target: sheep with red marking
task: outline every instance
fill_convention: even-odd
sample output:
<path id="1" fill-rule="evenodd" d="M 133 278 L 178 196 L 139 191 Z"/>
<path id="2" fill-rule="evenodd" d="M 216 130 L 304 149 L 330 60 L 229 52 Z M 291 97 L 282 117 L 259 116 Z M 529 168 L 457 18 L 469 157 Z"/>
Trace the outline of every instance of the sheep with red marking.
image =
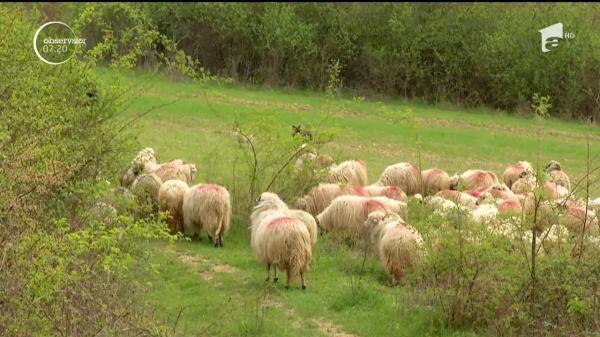
<path id="1" fill-rule="evenodd" d="M 183 198 L 189 187 L 185 182 L 178 180 L 168 180 L 161 185 L 158 195 L 158 203 L 159 211 L 163 212 L 167 211 L 169 213 L 166 222 L 172 235 L 173 234 L 183 231 L 183 215 L 182 211 L 183 203 Z"/>
<path id="2" fill-rule="evenodd" d="M 456 175 L 450 178 L 451 189 L 456 190 L 471 190 L 483 188 L 488 188 L 499 182 L 496 175 L 492 171 L 478 170 L 468 170 L 460 175 Z"/>
<path id="3" fill-rule="evenodd" d="M 398 164 L 391 165 L 385 168 L 375 185 L 386 186 L 397 186 L 401 188 L 403 192 L 410 196 L 421 193 L 421 186 L 422 180 L 420 167 L 410 163 L 396 163 Z"/>
<path id="4" fill-rule="evenodd" d="M 231 209 L 229 192 L 223 187 L 215 184 L 198 184 L 189 188 L 184 195 L 182 209 L 184 221 L 184 233 L 189 236 L 196 234 L 200 234 L 201 230 L 205 230 L 212 239 L 215 247 L 223 247 L 223 236 L 228 232 L 230 225 Z"/>
<path id="5" fill-rule="evenodd" d="M 374 185 L 368 185 L 363 188 L 364 193 L 361 194 L 355 193 L 355 195 L 371 196 L 372 197 L 383 196 L 395 200 L 406 202 L 408 198 L 406 194 L 402 190 L 399 186 L 383 186 L 372 184 Z"/>
<path id="6" fill-rule="evenodd" d="M 405 215 L 407 207 L 406 203 L 390 199 L 386 197 L 339 196 L 335 199 L 325 210 L 316 217 L 319 224 L 324 230 L 342 233 L 353 238 L 359 237 L 363 234 L 363 227 L 369 213 L 379 210 L 389 213 L 397 213 L 401 215 Z"/>
<path id="7" fill-rule="evenodd" d="M 450 178 L 447 172 L 437 168 L 433 168 L 423 171 L 422 170 L 422 174 L 423 194 L 426 196 L 435 194 L 440 191 L 450 189 Z"/>
<path id="8" fill-rule="evenodd" d="M 585 205 L 565 205 L 566 210 L 561 213 L 558 220 L 559 224 L 567 228 L 572 234 L 581 235 L 584 230 L 586 234 L 597 234 L 599 230 L 598 220 L 593 209 L 588 205 L 587 210 Z"/>
<path id="9" fill-rule="evenodd" d="M 379 252 L 379 256 L 384 266 L 386 271 L 391 278 L 394 284 L 402 283 L 406 269 L 415 266 L 418 262 L 423 242 L 422 238 L 418 231 L 403 221 L 401 217 L 395 214 L 387 215 L 379 211 L 370 214 L 367 220 L 368 226 L 371 230 Z"/>
<path id="10" fill-rule="evenodd" d="M 265 281 L 269 281 L 271 266 L 274 266 L 274 282 L 277 282 L 277 268 L 285 269 L 287 276 L 286 288 L 289 288 L 290 282 L 299 274 L 301 278 L 302 289 L 306 288 L 304 275 L 307 271 L 312 257 L 312 247 L 313 243 L 310 232 L 305 223 L 274 193 L 264 192 L 260 197 L 251 215 L 251 246 L 258 260 L 266 264 L 268 274 Z"/>
<path id="11" fill-rule="evenodd" d="M 435 194 L 435 196 L 454 202 L 455 204 L 464 206 L 470 209 L 474 209 L 478 205 L 479 201 L 478 197 L 474 197 L 467 193 L 454 190 L 444 190 Z"/>
<path id="12" fill-rule="evenodd" d="M 355 160 L 350 160 L 342 162 L 338 165 L 332 165 L 329 170 L 329 182 L 336 183 L 341 185 L 358 186 L 363 186 L 367 184 L 367 170 L 365 164 L 362 160 L 357 161 Z"/>
<path id="13" fill-rule="evenodd" d="M 569 194 L 571 191 L 571 185 L 570 180 L 567 174 L 562 170 L 560 162 L 553 160 L 552 159 L 546 167 L 546 172 L 548 176 L 548 180 L 555 183 L 557 186 L 561 186 L 566 189 Z"/>
<path id="14" fill-rule="evenodd" d="M 532 166 L 529 162 L 525 161 L 520 161 L 515 164 L 511 165 L 507 167 L 503 174 L 503 181 L 510 189 L 514 183 L 520 178 L 525 177 L 533 177 L 535 173 Z"/>
<path id="15" fill-rule="evenodd" d="M 173 180 L 179 180 L 185 182 L 190 185 L 195 177 L 197 170 L 194 164 L 186 163 L 180 160 L 175 160 L 168 163 L 162 164 L 153 172 L 164 181 Z"/>
<path id="16" fill-rule="evenodd" d="M 368 196 L 367 192 L 360 186 L 352 186 L 342 187 L 338 184 L 326 183 L 322 183 L 311 189 L 307 195 L 301 198 L 296 201 L 296 207 L 309 213 L 314 216 L 320 213 L 337 197 L 343 195 L 355 195 Z"/>

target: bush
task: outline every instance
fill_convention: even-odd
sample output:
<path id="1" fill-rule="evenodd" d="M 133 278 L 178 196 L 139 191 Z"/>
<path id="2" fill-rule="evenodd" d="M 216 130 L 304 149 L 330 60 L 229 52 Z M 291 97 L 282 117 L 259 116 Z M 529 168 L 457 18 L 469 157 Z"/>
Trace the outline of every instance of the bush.
<path id="1" fill-rule="evenodd" d="M 431 102 L 448 102 L 467 106 L 484 105 L 511 111 L 527 110 L 535 93 L 552 98 L 553 106 L 550 113 L 555 116 L 597 120 L 600 116 L 600 105 L 597 94 L 600 90 L 600 35 L 596 27 L 600 4 L 516 4 L 496 3 L 482 4 L 422 3 L 383 4 L 341 4 L 278 3 L 244 4 L 240 3 L 164 4 L 146 4 L 147 11 L 160 32 L 180 42 L 180 46 L 214 74 L 257 83 L 325 89 L 328 82 L 326 70 L 334 58 L 344 65 L 341 77 L 347 89 L 358 91 L 421 99 Z M 549 53 L 541 53 L 538 30 L 556 22 L 563 22 L 566 32 L 575 33 L 575 38 L 561 41 L 558 48 Z"/>
<path id="2" fill-rule="evenodd" d="M 118 113 L 127 101 L 127 91 L 116 86 L 108 86 L 97 79 L 92 70 L 95 55 L 81 52 L 63 65 L 53 66 L 41 62 L 31 50 L 31 36 L 44 19 L 26 5 L 7 4 L 0 7 L 0 41 L 3 45 L 0 56 L 3 69 L 0 75 L 0 183 L 3 192 L 0 198 L 0 329 L 5 336 L 64 336 L 99 335 L 104 336 L 167 335 L 160 322 L 154 319 L 133 294 L 145 291 L 145 283 L 129 279 L 127 271 L 139 261 L 147 272 L 147 266 L 143 264 L 145 253 L 140 246 L 145 240 L 168 237 L 164 225 L 157 221 L 136 221 L 131 218 L 132 203 L 111 186 L 121 163 L 121 154 L 131 149 L 133 143 L 126 124 Z M 127 55 L 112 54 L 112 60 L 120 66 L 131 65 Z"/>

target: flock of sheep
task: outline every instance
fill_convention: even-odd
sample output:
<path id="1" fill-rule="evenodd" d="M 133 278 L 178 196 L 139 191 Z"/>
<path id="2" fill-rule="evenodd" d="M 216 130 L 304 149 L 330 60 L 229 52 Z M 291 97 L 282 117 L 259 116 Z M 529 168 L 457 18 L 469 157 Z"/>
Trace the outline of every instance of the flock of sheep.
<path id="1" fill-rule="evenodd" d="M 262 192 L 250 217 L 252 248 L 258 260 L 267 266 L 268 280 L 273 266 L 275 283 L 277 279 L 277 267 L 287 272 L 286 289 L 295 277 L 300 276 L 303 290 L 306 286 L 304 275 L 309 266 L 319 230 L 344 237 L 365 238 L 376 248 L 386 271 L 394 283 L 401 281 L 406 268 L 416 264 L 423 241 L 420 234 L 403 220 L 408 216 L 407 199 L 412 197 L 430 206 L 439 214 L 443 215 L 454 209 L 461 209 L 471 216 L 472 221 L 498 226 L 495 220 L 503 214 L 537 215 L 537 222 L 546 228 L 558 227 L 571 234 L 585 232 L 598 233 L 598 222 L 594 209 L 600 206 L 600 199 L 585 202 L 572 194 L 570 179 L 557 161 L 551 161 L 546 167 L 544 177 L 537 176 L 531 164 L 521 161 L 506 168 L 500 181 L 494 172 L 477 169 L 469 170 L 459 175 L 450 176 L 438 167 L 422 171 L 416 164 L 400 163 L 387 166 L 374 184 L 367 184 L 367 170 L 364 161 L 352 160 L 330 165 L 331 157 L 308 153 L 296 163 L 296 170 L 302 170 L 302 160 L 311 160 L 320 164 L 327 163 L 328 180 L 311 189 L 309 193 L 295 201 L 295 208 L 291 208 L 274 193 Z M 198 184 L 190 187 L 196 172 L 195 165 L 178 160 L 158 165 L 153 149 L 146 148 L 137 155 L 121 179 L 121 184 L 138 195 L 142 192 L 151 197 L 157 210 L 169 212 L 167 223 L 172 233 L 182 232 L 187 236 L 197 235 L 202 230 L 206 231 L 216 246 L 222 246 L 223 238 L 230 226 L 231 203 L 228 191 L 222 186 L 211 184 Z M 511 229 L 497 227 L 499 234 L 510 235 Z M 540 192 L 545 196 L 540 202 Z"/>

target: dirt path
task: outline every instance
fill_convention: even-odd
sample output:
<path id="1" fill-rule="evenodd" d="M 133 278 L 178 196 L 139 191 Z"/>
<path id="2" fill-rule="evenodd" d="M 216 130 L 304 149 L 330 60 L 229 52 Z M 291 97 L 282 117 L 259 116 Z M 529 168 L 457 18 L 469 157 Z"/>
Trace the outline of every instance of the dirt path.
<path id="1" fill-rule="evenodd" d="M 202 257 L 188 254 L 183 252 L 175 251 L 174 253 L 180 262 L 185 265 L 204 280 L 211 283 L 216 282 L 217 273 L 237 273 L 241 270 L 227 264 L 212 263 L 209 259 Z M 272 309 L 278 309 L 285 314 L 287 319 L 292 322 L 292 327 L 297 330 L 306 325 L 306 318 L 298 315 L 294 308 L 289 306 L 278 296 L 272 293 L 267 293 L 261 300 L 261 307 L 263 310 Z M 331 337 L 359 337 L 359 336 L 346 332 L 343 327 L 332 322 L 326 319 L 316 317 L 308 318 L 322 334 Z M 202 270 L 208 268 L 208 270 Z"/>

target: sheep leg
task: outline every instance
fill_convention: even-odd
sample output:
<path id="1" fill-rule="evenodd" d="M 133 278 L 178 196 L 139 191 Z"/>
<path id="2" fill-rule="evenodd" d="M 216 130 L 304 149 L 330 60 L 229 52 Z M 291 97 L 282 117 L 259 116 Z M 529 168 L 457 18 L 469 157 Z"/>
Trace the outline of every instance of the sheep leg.
<path id="1" fill-rule="evenodd" d="M 278 282 L 277 271 L 276 267 L 274 265 L 274 278 L 273 282 L 276 283 Z"/>
<path id="2" fill-rule="evenodd" d="M 288 289 L 289 289 L 290 283 L 290 271 L 288 268 L 286 271 L 286 284 L 285 288 Z"/>
<path id="3" fill-rule="evenodd" d="M 265 281 L 268 282 L 270 278 L 270 268 L 271 266 L 269 262 L 267 265 L 267 277 Z"/>
<path id="4" fill-rule="evenodd" d="M 223 238 L 221 234 L 219 236 L 219 246 L 222 247 L 223 247 Z"/>
<path id="5" fill-rule="evenodd" d="M 305 279 L 304 277 L 304 273 L 300 273 L 301 279 L 302 290 L 306 289 Z"/>

